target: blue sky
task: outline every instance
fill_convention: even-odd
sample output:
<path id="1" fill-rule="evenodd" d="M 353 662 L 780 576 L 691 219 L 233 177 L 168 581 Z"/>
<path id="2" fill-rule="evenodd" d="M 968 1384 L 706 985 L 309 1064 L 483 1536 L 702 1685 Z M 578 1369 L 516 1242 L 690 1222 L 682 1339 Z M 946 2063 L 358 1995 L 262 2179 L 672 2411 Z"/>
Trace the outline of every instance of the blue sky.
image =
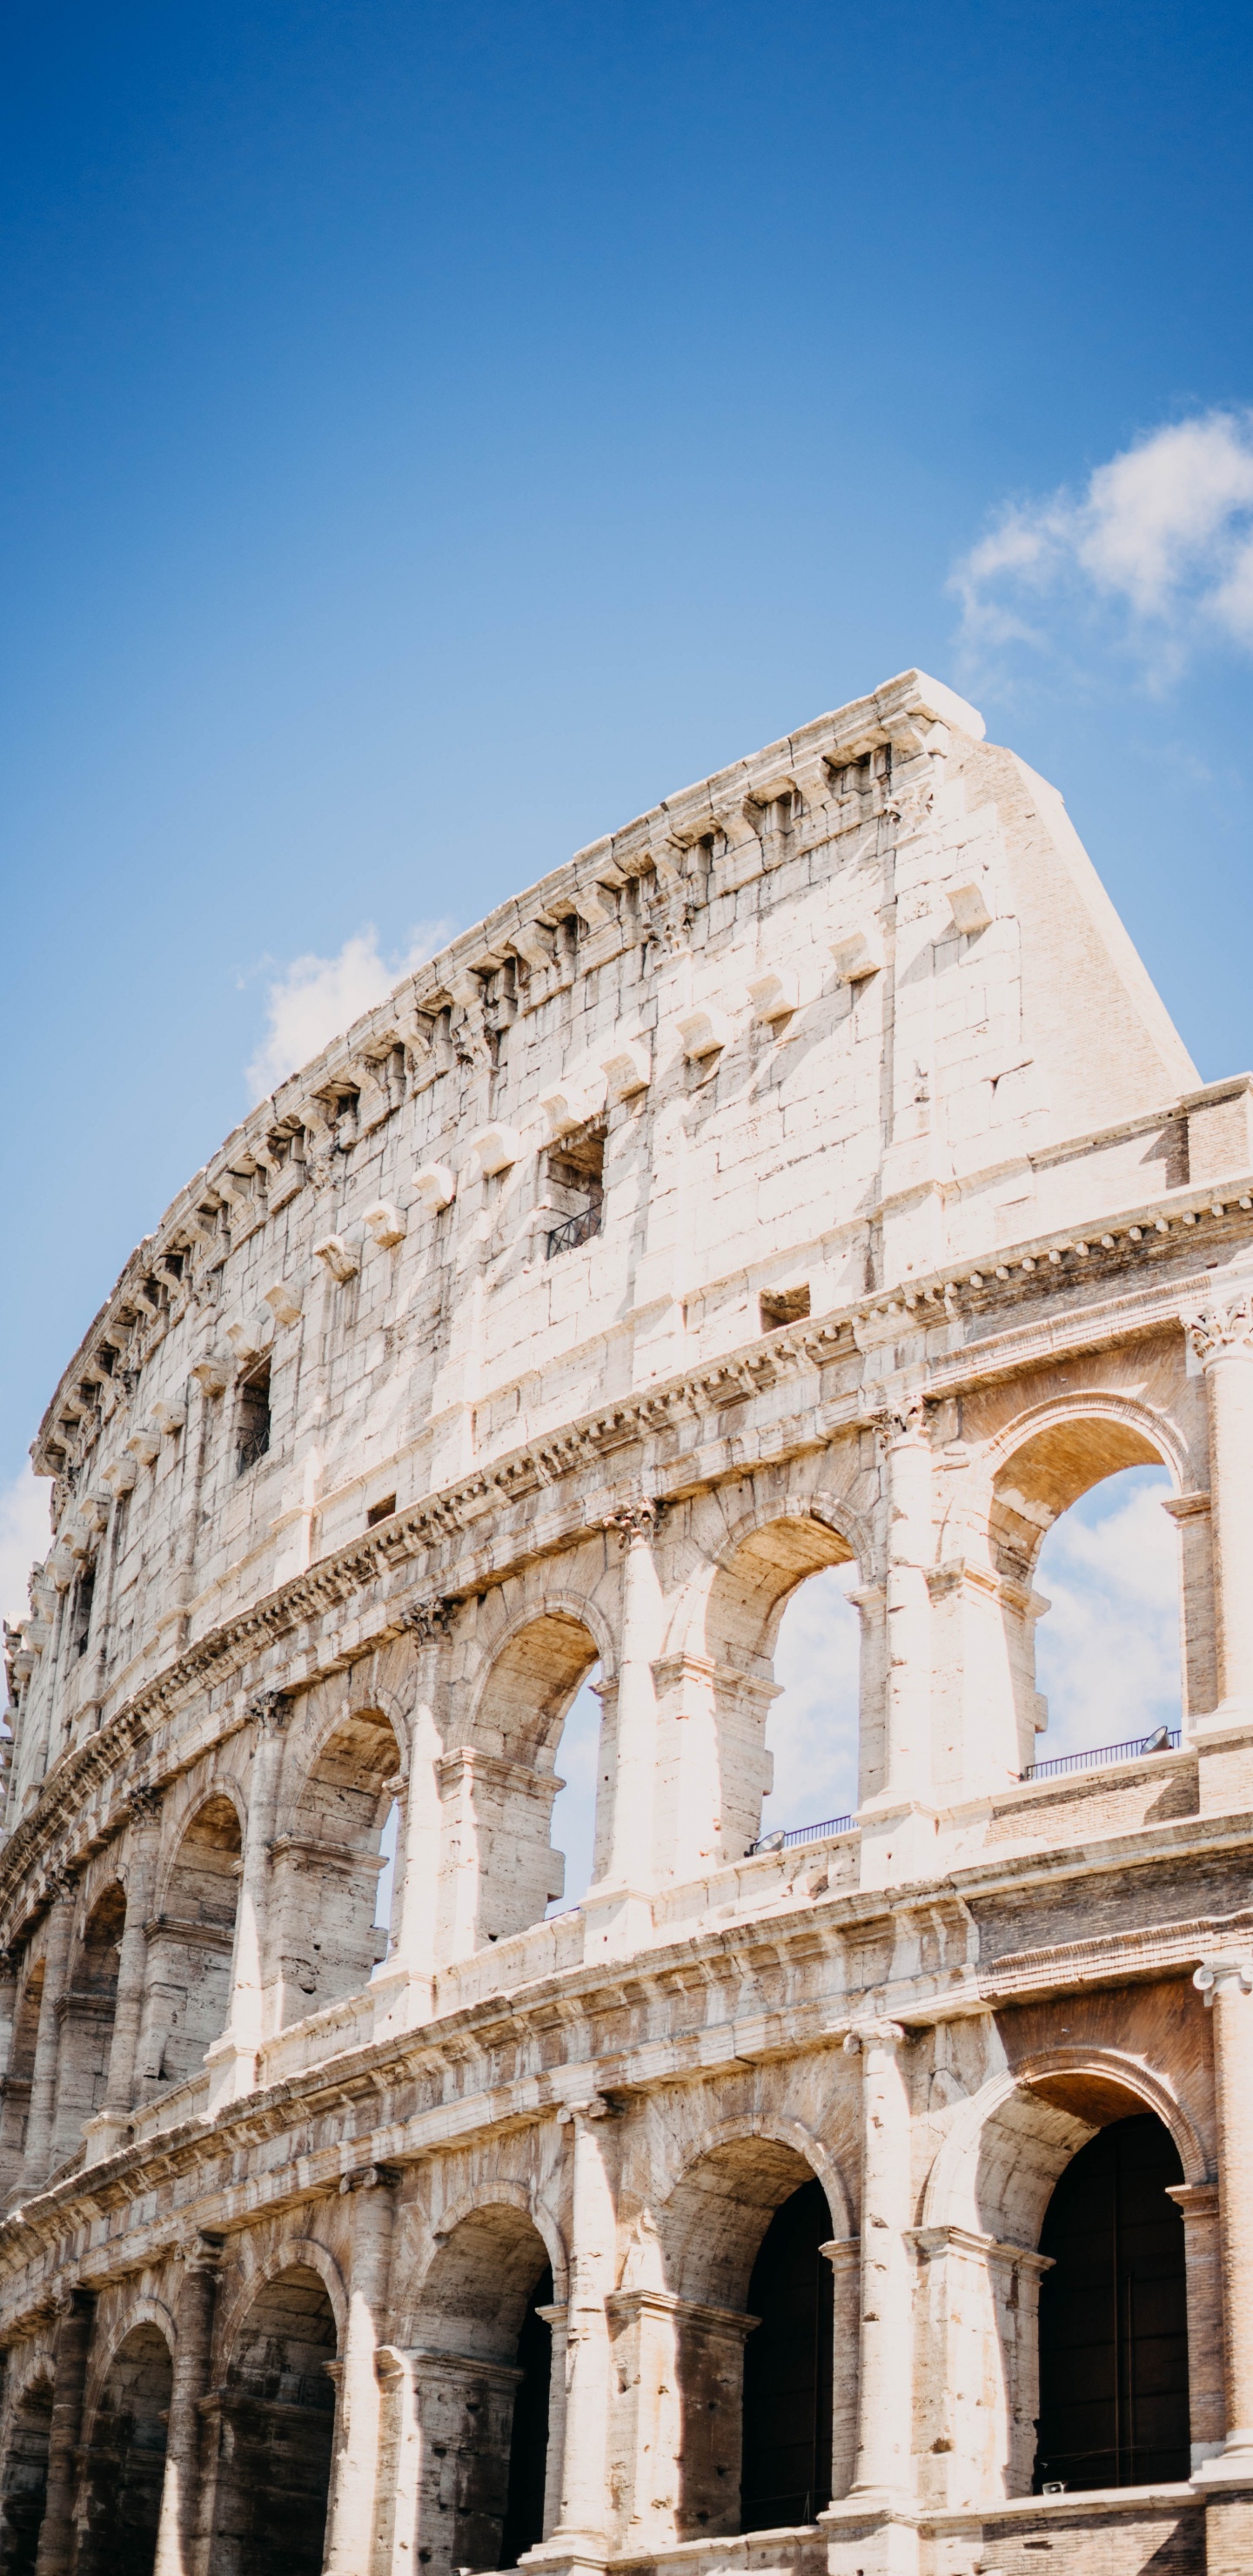
<path id="1" fill-rule="evenodd" d="M 250 1102 L 248 1074 L 419 946 L 678 785 L 916 661 L 975 696 L 989 725 L 1055 779 L 1206 1076 L 1249 1063 L 1247 976 L 1253 654 L 1250 15 L 1229 6 L 906 7 L 471 5 L 58 6 L 8 10 L 0 100 L 0 829 L 9 1060 L 0 1483 L 13 1492 L 43 1401 L 132 1245 Z M 27 1506 L 11 1502 L 13 1562 L 29 1562 Z"/>

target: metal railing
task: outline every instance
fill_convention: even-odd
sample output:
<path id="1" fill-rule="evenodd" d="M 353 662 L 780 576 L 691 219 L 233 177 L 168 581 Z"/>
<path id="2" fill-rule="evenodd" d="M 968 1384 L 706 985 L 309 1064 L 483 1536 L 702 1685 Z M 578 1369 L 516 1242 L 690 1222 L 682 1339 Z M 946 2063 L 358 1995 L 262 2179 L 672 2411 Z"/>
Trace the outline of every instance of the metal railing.
<path id="1" fill-rule="evenodd" d="M 1019 1776 L 1024 1782 L 1074 1773 L 1157 1752 L 1178 1749 L 1182 1739 L 1180 1729 L 1171 1729 L 1163 1725 L 1153 1730 L 1147 1736 L 1050 1759 L 1026 1767 Z"/>
<path id="2" fill-rule="evenodd" d="M 789 1830 L 778 1829 L 761 1837 L 747 1848 L 746 1857 L 786 1850 L 851 1830 L 853 1821 L 852 1816 L 848 1814 Z"/>
<path id="3" fill-rule="evenodd" d="M 549 1260 L 564 1250 L 577 1247 L 600 1232 L 602 1224 L 602 1201 L 596 1198 L 585 1208 L 550 1231 L 547 1236 L 547 1256 Z"/>

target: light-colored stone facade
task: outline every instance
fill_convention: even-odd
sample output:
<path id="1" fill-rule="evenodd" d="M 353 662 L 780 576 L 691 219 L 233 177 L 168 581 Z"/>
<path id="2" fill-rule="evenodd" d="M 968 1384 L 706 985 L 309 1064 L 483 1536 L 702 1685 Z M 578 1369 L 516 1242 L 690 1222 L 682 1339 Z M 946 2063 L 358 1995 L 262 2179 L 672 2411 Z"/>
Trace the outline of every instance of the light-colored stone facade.
<path id="1" fill-rule="evenodd" d="M 0 2101 L 1 2570 L 447 2576 L 508 2558 L 507 2478 L 526 2303 L 546 2265 L 552 2364 L 541 2564 L 929 2576 L 1058 2565 L 1099 2576 L 1253 2568 L 1253 1098 L 1248 1078 L 1201 1086 L 1053 791 L 944 687 L 911 672 L 598 842 L 464 936 L 250 1116 L 136 1252 L 62 1379 L 34 1452 L 55 1485 L 55 1540 L 9 1652 L 15 1705 L 0 1890 L 7 2066 Z M 1151 2110 L 1183 2173 L 1192 2475 L 1159 2485 L 1033 2495 L 1041 2226 L 1058 2176 L 1109 2121 Z M 1045 1530 L 1100 1477 L 1151 1460 L 1170 1471 L 1181 1564 L 1183 1741 L 1040 1777 L 1032 1573 Z M 751 2272 L 771 2214 L 815 2176 L 825 2192 L 834 2293 L 829 2506 L 784 2531 L 740 2532 L 740 2410 Z M 807 1575 L 853 1560 L 862 1632 L 859 1807 L 845 1827 L 791 1848 L 757 1850 L 779 1620 Z M 593 1887 L 571 1911 L 549 1832 L 564 1715 L 597 1664 L 603 1709 Z M 390 1938 L 374 1930 L 381 1827 L 402 1815 Z"/>

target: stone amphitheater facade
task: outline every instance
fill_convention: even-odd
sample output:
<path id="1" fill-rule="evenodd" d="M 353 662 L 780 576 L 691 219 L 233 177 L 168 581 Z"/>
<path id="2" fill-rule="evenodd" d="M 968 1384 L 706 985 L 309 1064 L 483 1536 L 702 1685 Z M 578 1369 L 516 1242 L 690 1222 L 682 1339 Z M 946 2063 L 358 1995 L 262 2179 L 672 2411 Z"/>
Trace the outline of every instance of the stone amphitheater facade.
<path id="1" fill-rule="evenodd" d="M 1087 2576 L 1253 2569 L 1253 1160 L 1249 1077 L 1202 1085 L 1051 789 L 944 687 L 911 671 L 598 841 L 449 947 L 247 1118 L 138 1248 L 62 1377 L 34 1450 L 54 1490 L 54 1542 L 9 1649 L 13 1705 L 0 1892 L 5 2072 L 0 2093 L 0 2576 L 446 2576 L 508 2565 L 720 2576 L 1023 2576 L 1044 2561 Z M 1072 1769 L 1039 1768 L 1032 1572 L 1045 1531 L 1100 1478 L 1151 1461 L 1169 1471 L 1180 1558 L 1183 1735 Z M 779 1621 L 805 1578 L 855 1562 L 861 1637 L 859 1805 L 811 1840 L 758 1842 Z M 549 1833 L 564 1716 L 597 1666 L 602 1707 L 593 1884 L 571 1909 Z M 1098 2158 L 1150 2250 L 1116 2272 L 1128 2310 L 1093 2340 L 1068 2217 Z M 390 1930 L 376 1928 L 380 1831 L 401 1813 Z"/>

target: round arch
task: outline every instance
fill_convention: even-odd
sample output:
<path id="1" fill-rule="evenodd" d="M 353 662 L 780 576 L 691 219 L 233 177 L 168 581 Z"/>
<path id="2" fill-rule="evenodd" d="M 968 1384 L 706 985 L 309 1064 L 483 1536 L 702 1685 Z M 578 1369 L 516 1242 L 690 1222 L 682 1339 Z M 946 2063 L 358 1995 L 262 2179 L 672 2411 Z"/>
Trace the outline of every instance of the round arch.
<path id="1" fill-rule="evenodd" d="M 1027 1408 L 998 1430 L 954 1497 L 949 1516 L 980 1537 L 998 1570 L 1028 1577 L 1048 1528 L 1084 1494 L 1108 1477 L 1138 1464 L 1164 1467 L 1178 1495 L 1192 1488 L 1196 1472 L 1185 1440 L 1170 1419 L 1148 1405 L 1112 1390 L 1079 1390 Z"/>
<path id="2" fill-rule="evenodd" d="M 470 2183 L 440 2211 L 435 2224 L 428 2223 L 424 2231 L 424 2250 L 410 2266 L 409 2280 L 401 2306 L 412 2312 L 420 2301 L 425 2281 L 442 2248 L 464 2221 L 490 2202 L 511 2208 L 530 2221 L 540 2237 L 548 2255 L 554 2279 L 554 2301 L 563 2302 L 568 2290 L 569 2257 L 564 2235 L 555 2216 L 542 2197 L 514 2178 L 493 2176 L 489 2183 Z"/>
<path id="3" fill-rule="evenodd" d="M 487 1733 L 515 1746 L 506 1758 L 542 1759 L 546 1752 L 555 1757 L 561 1727 L 580 1686 L 598 1660 L 607 1679 L 616 1669 L 614 1640 L 600 1609 L 581 1595 L 557 1591 L 520 1607 L 491 1641 L 469 1702 L 467 1738 L 478 1744 Z M 515 1712 L 522 1714 L 521 1727 L 510 1724 Z"/>
<path id="4" fill-rule="evenodd" d="M 836 2236 L 853 2234 L 850 2197 L 838 2165 L 802 2123 L 748 2117 L 710 2128 L 687 2157 L 655 2211 L 655 2247 L 662 2278 L 653 2285 L 678 2296 L 729 2310 L 743 2307 L 753 2263 L 771 2217 L 787 2198 L 812 2179 L 822 2184 Z"/>
<path id="5" fill-rule="evenodd" d="M 172 2362 L 177 2348 L 177 2334 L 173 2313 L 163 2300 L 142 2294 L 129 2304 L 125 2314 L 102 2339 L 99 2353 L 93 2348 L 84 2401 L 84 2421 L 89 2427 L 109 2373 L 124 2344 L 139 2327 L 150 2326 L 162 2335 Z"/>
<path id="6" fill-rule="evenodd" d="M 315 2237 L 288 2238 L 249 2265 L 219 2321 L 215 2341 L 223 2370 L 228 2368 L 249 2310 L 259 2295 L 286 2270 L 305 2268 L 317 2273 L 331 2305 L 338 2346 L 342 2345 L 348 2314 L 347 2286 L 335 2257 Z"/>
<path id="7" fill-rule="evenodd" d="M 1034 2252 L 1050 2196 L 1065 2165 L 1105 2124 L 1136 2111 L 1151 2111 L 1161 2120 L 1175 2144 L 1188 2184 L 1207 2179 L 1206 2157 L 1197 2130 L 1179 2098 L 1143 2064 L 1119 2051 L 1077 2047 L 1037 2051 L 1013 2070 L 992 2078 L 960 2108 L 928 2174 L 923 2203 L 923 2226 L 960 2226 Z"/>

